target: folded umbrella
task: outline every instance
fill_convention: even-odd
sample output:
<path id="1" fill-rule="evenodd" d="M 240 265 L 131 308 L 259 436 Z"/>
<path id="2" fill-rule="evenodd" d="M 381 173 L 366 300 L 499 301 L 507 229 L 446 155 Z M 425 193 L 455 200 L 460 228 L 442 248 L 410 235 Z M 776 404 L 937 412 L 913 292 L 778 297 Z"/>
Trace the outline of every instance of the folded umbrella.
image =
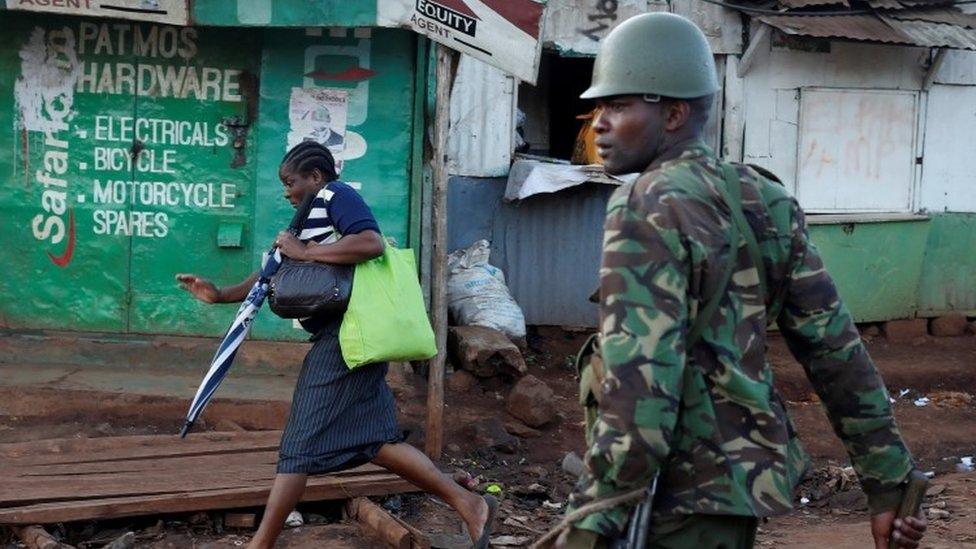
<path id="1" fill-rule="evenodd" d="M 222 340 L 211 362 L 210 368 L 201 383 L 191 404 L 179 436 L 184 438 L 203 411 L 229 370 L 238 350 L 248 334 L 253 320 L 263 304 L 267 295 L 271 278 L 278 270 L 282 261 L 281 252 L 276 246 L 264 254 L 260 273 L 258 279 L 239 308 L 236 316 Z M 299 206 L 288 228 L 291 233 L 297 236 L 311 209 L 315 194 L 310 192 Z"/>

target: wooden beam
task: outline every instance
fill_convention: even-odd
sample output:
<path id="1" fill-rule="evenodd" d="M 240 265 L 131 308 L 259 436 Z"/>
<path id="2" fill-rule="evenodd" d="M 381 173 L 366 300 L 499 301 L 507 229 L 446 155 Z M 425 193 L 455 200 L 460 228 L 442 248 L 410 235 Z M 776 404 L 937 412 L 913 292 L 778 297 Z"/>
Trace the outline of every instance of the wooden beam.
<path id="1" fill-rule="evenodd" d="M 758 23 L 759 27 L 755 34 L 752 36 L 748 46 L 739 61 L 736 74 L 740 78 L 744 78 L 752 64 L 761 47 L 768 42 L 771 34 L 771 26 L 762 23 Z"/>
<path id="2" fill-rule="evenodd" d="M 27 525 L 69 521 L 260 506 L 265 503 L 274 478 L 279 432 L 192 433 L 186 440 L 166 435 L 52 440 L 0 445 L 0 524 Z M 358 496 L 387 494 L 416 490 L 409 483 L 375 465 L 369 464 L 329 475 L 310 478 L 303 497 L 305 501 L 346 499 Z"/>
<path id="3" fill-rule="evenodd" d="M 937 74 L 944 62 L 948 48 L 938 48 L 935 57 L 926 72 L 923 83 L 922 89 L 928 91 L 934 83 L 934 80 Z"/>
<path id="4" fill-rule="evenodd" d="M 159 495 L 100 498 L 91 500 L 59 501 L 0 509 L 0 524 L 19 525 L 40 524 L 137 516 L 262 506 L 266 503 L 271 487 L 271 481 L 262 481 L 259 486 L 220 490 L 207 490 Z M 345 479 L 330 476 L 310 477 L 301 501 L 339 500 L 359 496 L 378 496 L 417 490 L 411 484 L 392 474 L 378 474 Z"/>
<path id="5" fill-rule="evenodd" d="M 744 131 L 745 123 L 744 100 L 744 80 L 738 76 L 738 67 L 740 60 L 735 56 L 729 54 L 726 58 L 724 97 L 722 132 L 722 157 L 728 161 L 741 162 L 744 157 Z"/>
<path id="6" fill-rule="evenodd" d="M 431 549 L 432 544 L 428 536 L 418 529 L 398 517 L 394 516 L 392 518 L 409 531 L 411 535 L 411 549 Z"/>
<path id="7" fill-rule="evenodd" d="M 366 498 L 358 497 L 347 502 L 346 509 L 347 514 L 369 530 L 372 534 L 385 542 L 387 546 L 397 549 L 411 549 L 411 535 L 409 531 L 381 508 Z"/>
<path id="8" fill-rule="evenodd" d="M 427 415 L 425 438 L 425 451 L 432 460 L 440 459 L 443 447 L 443 385 L 446 354 L 447 318 L 447 203 L 447 143 L 450 117 L 449 108 L 453 72 L 458 53 L 438 43 L 437 48 L 436 81 L 436 94 L 432 167 L 433 188 L 432 205 L 433 228 L 432 232 L 431 301 L 432 323 L 436 338 L 438 353 L 429 363 L 428 378 Z"/>
<path id="9" fill-rule="evenodd" d="M 141 435 L 114 437 L 52 439 L 36 441 L 0 444 L 0 456 L 7 465 L 19 460 L 32 465 L 63 463 L 71 463 L 82 459 L 86 462 L 141 458 L 156 460 L 166 457 L 245 452 L 250 453 L 261 450 L 277 450 L 282 436 L 281 431 L 251 431 L 242 433 L 222 432 L 191 433 L 184 440 L 175 435 Z"/>

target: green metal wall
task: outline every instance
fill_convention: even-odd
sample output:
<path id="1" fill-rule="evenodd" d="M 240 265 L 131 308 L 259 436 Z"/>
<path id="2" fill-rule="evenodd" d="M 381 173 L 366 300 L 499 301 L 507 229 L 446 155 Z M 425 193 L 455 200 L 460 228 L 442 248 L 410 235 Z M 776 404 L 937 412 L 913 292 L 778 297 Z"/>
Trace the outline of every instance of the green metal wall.
<path id="1" fill-rule="evenodd" d="M 932 215 L 923 266 L 919 283 L 918 300 L 919 315 L 932 316 L 951 311 L 959 311 L 976 316 L 976 214 L 968 213 L 944 213 Z"/>
<path id="2" fill-rule="evenodd" d="M 173 277 L 176 272 L 196 272 L 223 284 L 240 281 L 257 266 L 260 254 L 292 216 L 275 173 L 286 146 L 288 100 L 293 87 L 347 88 L 360 117 L 348 123 L 368 144 L 366 155 L 346 163 L 343 179 L 360 183 L 386 234 L 407 243 L 414 138 L 416 38 L 403 30 L 350 31 L 346 37 L 307 36 L 303 29 L 182 28 L 148 24 L 4 12 L 0 15 L 0 81 L 0 261 L 8 267 L 0 282 L 0 325 L 13 328 L 220 336 L 234 313 L 234 306 L 204 306 L 177 289 Z M 258 338 L 301 338 L 289 323 L 264 312 L 253 330 Z M 133 145 L 140 153 L 132 166 L 128 161 Z"/>
<path id="3" fill-rule="evenodd" d="M 919 283 L 930 225 L 929 220 L 870 223 L 854 223 L 810 226 L 811 238 L 820 250 L 825 264 L 835 281 L 841 295 L 857 321 L 861 322 L 913 317 L 917 308 Z"/>
<path id="4" fill-rule="evenodd" d="M 408 242 L 414 121 L 422 125 L 422 113 L 417 114 L 414 103 L 416 52 L 416 39 L 411 32 L 392 29 L 372 29 L 370 38 L 356 38 L 352 32 L 344 38 L 308 36 L 303 29 L 269 29 L 265 32 L 265 46 L 262 58 L 261 107 L 258 122 L 258 175 L 255 229 L 259 241 L 270 243 L 277 232 L 286 226 L 292 215 L 292 208 L 283 198 L 281 185 L 277 177 L 278 164 L 285 151 L 288 119 L 287 107 L 292 88 L 306 84 L 350 90 L 348 129 L 361 134 L 367 143 L 367 153 L 362 157 L 346 162 L 341 179 L 362 185 L 361 192 L 373 211 L 385 235 L 404 245 Z M 266 312 L 261 314 L 253 327 L 256 337 L 282 337 L 300 335 L 291 325 Z M 337 74 L 356 67 L 367 69 L 374 74 L 366 80 L 320 80 L 305 77 L 306 73 Z M 359 112 L 363 121 L 356 125 L 354 112 Z"/>
<path id="5" fill-rule="evenodd" d="M 937 213 L 923 220 L 810 226 L 811 237 L 821 250 L 825 263 L 835 280 L 843 297 L 858 321 L 877 321 L 918 316 L 935 316 L 954 311 L 976 316 L 976 255 L 973 244 L 976 240 L 976 213 Z"/>
<path id="6" fill-rule="evenodd" d="M 192 4 L 192 18 L 195 24 L 204 25 L 222 25 L 297 26 L 368 27 L 376 24 L 377 5 L 375 0 L 355 0 L 341 3 L 320 1 L 312 2 L 305 0 L 194 0 Z"/>
<path id="7" fill-rule="evenodd" d="M 0 304 L 0 318 L 8 326 L 123 332 L 211 334 L 222 320 L 218 310 L 196 311 L 176 292 L 173 273 L 192 265 L 204 265 L 216 276 L 245 275 L 252 252 L 249 238 L 230 247 L 218 247 L 217 236 L 221 226 L 244 228 L 252 217 L 255 158 L 235 163 L 236 152 L 222 120 L 246 114 L 248 99 L 243 83 L 260 69 L 258 38 L 226 29 L 182 29 L 154 25 L 6 13 L 0 15 L 5 32 L 0 37 L 0 175 L 0 206 L 4 222 L 0 227 L 0 260 L 9 267 L 0 285 L 4 296 L 19 295 Z M 244 150 L 255 147 L 252 134 L 240 143 Z M 135 162 L 130 161 L 132 148 L 141 149 Z M 223 47 L 233 40 L 235 48 Z"/>

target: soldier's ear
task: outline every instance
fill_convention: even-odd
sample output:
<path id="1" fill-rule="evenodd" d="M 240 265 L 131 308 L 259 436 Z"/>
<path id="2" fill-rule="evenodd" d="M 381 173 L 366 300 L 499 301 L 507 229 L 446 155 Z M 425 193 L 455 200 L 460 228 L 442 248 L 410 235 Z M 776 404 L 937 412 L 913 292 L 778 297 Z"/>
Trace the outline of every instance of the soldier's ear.
<path id="1" fill-rule="evenodd" d="M 666 131 L 673 132 L 678 130 L 685 126 L 691 117 L 692 109 L 689 103 L 683 100 L 676 100 L 674 101 L 669 101 L 663 106 L 665 110 L 665 127 Z"/>

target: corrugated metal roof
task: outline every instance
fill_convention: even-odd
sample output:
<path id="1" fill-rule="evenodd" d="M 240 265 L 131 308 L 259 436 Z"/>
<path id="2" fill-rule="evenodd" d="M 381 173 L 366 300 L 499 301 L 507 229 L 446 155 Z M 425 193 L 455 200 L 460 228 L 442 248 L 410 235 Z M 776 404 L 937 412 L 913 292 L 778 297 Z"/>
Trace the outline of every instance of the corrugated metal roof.
<path id="1" fill-rule="evenodd" d="M 938 5 L 942 5 L 951 4 L 953 1 L 941 0 L 899 0 L 900 3 L 905 7 L 931 6 Z"/>
<path id="2" fill-rule="evenodd" d="M 898 0 L 867 0 L 870 7 L 877 9 L 888 9 L 897 10 L 905 8 Z"/>
<path id="3" fill-rule="evenodd" d="M 976 31 L 955 25 L 920 21 L 901 20 L 883 16 L 868 15 L 816 16 L 763 16 L 760 20 L 788 34 L 824 38 L 835 38 L 930 47 L 947 47 L 976 50 Z"/>
<path id="4" fill-rule="evenodd" d="M 760 20 L 790 35 L 807 36 L 825 38 L 846 38 L 862 40 L 901 43 L 905 41 L 904 37 L 896 37 L 893 29 L 875 16 L 871 15 L 815 16 L 790 16 L 762 16 Z"/>
<path id="5" fill-rule="evenodd" d="M 971 29 L 976 28 L 976 14 L 969 14 L 955 8 L 932 8 L 930 9 L 919 9 L 905 10 L 887 13 L 884 15 L 901 20 L 918 20 L 956 25 Z"/>
<path id="6" fill-rule="evenodd" d="M 913 44 L 931 47 L 945 47 L 976 50 L 976 30 L 956 25 L 914 20 L 900 20 L 882 16 L 883 20 L 909 38 Z"/>
<path id="7" fill-rule="evenodd" d="M 850 7 L 848 0 L 779 0 L 778 4 L 787 8 L 801 8 L 815 6 L 839 6 Z M 890 2 L 895 0 L 886 0 Z"/>

